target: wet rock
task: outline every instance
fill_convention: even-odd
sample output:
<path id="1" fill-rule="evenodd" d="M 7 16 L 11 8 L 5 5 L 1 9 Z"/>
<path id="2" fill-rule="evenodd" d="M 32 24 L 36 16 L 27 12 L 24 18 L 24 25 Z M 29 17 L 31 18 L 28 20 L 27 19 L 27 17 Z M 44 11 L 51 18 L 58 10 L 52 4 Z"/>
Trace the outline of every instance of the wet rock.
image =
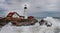
<path id="1" fill-rule="evenodd" d="M 38 24 L 43 25 L 46 21 L 42 19 L 42 20 L 38 22 L 40 23 Z"/>
<path id="2" fill-rule="evenodd" d="M 52 25 L 52 23 L 47 22 L 44 24 L 48 27 L 51 27 Z"/>

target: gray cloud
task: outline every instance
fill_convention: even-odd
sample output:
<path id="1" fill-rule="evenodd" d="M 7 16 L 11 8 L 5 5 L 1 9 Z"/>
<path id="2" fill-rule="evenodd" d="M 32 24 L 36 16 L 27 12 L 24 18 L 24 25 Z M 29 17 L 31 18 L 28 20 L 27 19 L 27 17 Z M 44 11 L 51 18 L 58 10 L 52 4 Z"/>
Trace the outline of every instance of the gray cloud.
<path id="1" fill-rule="evenodd" d="M 20 11 L 23 12 L 24 10 L 23 10 L 23 7 L 26 2 L 28 4 L 28 9 L 27 10 L 30 15 L 31 13 L 33 14 L 33 13 L 44 12 L 44 11 L 59 11 L 60 10 L 60 4 L 59 3 L 60 3 L 60 0 L 0 0 L 0 7 L 2 7 L 4 9 L 8 11 L 2 11 L 5 12 L 6 14 L 11 11 L 14 11 L 14 10 L 19 10 L 19 11 L 15 11 L 19 13 Z M 6 12 L 7 12 L 7 13 Z"/>

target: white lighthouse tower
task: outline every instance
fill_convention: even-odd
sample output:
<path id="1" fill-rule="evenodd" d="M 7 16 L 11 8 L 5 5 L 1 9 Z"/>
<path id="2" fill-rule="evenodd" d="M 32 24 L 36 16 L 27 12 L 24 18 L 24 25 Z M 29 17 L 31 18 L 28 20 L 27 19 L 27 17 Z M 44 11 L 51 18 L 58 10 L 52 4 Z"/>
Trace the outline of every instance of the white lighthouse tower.
<path id="1" fill-rule="evenodd" d="M 24 8 L 24 14 L 26 20 L 28 16 L 27 15 L 27 5 L 25 3 Z"/>

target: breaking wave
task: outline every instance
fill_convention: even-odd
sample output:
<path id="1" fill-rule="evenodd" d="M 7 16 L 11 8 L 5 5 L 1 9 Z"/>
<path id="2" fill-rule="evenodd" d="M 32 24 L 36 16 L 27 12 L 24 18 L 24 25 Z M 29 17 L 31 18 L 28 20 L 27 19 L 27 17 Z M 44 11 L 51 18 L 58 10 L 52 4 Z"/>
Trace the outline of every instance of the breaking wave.
<path id="1" fill-rule="evenodd" d="M 12 24 L 10 23 L 6 24 L 8 25 L 3 26 L 0 32 L 1 33 L 59 33 L 60 31 L 60 20 L 56 19 L 52 17 L 47 17 L 43 19 L 49 22 L 53 24 L 52 25 L 51 27 L 48 27 L 45 25 L 40 26 L 38 21 L 35 25 L 29 26 L 12 26 Z"/>

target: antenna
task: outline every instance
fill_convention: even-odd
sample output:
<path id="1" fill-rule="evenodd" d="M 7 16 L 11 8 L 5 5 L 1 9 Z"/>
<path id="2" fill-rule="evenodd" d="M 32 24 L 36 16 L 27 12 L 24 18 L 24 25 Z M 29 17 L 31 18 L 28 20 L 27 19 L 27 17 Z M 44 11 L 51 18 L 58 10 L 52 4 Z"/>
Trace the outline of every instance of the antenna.
<path id="1" fill-rule="evenodd" d="M 27 6 L 25 3 L 25 8 Z"/>

